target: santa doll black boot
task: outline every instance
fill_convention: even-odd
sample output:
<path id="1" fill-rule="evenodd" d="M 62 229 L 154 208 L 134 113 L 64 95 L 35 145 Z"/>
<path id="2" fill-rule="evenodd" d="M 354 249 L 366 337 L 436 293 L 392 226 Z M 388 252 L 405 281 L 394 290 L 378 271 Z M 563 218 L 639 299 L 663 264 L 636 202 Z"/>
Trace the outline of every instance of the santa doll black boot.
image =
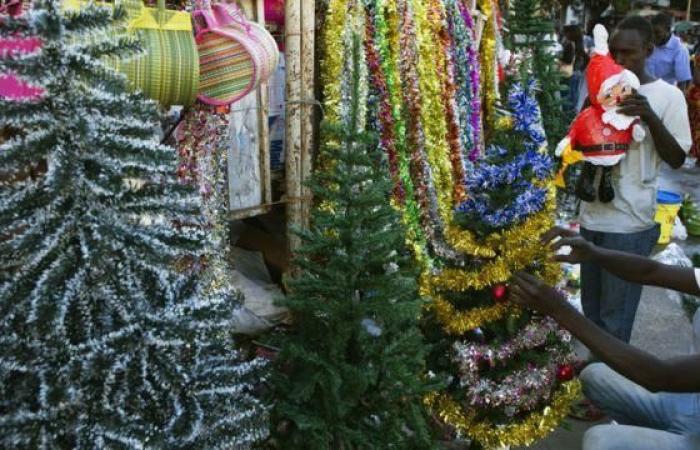
<path id="1" fill-rule="evenodd" d="M 588 162 L 585 162 L 576 186 L 576 194 L 582 201 L 593 202 L 596 197 L 596 190 L 594 185 L 596 172 L 597 167 Z"/>
<path id="2" fill-rule="evenodd" d="M 598 199 L 603 203 L 608 203 L 613 200 L 615 196 L 614 189 L 612 183 L 612 167 L 608 166 L 602 168 L 602 175 L 599 184 Z"/>

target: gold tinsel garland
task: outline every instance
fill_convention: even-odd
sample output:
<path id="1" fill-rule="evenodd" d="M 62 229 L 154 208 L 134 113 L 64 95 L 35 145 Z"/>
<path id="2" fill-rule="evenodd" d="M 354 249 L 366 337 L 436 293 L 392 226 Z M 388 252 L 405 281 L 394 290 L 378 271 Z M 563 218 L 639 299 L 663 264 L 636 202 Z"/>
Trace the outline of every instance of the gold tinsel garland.
<path id="1" fill-rule="evenodd" d="M 496 104 L 499 96 L 498 89 L 498 65 L 496 57 L 497 39 L 497 20 L 494 9 L 493 0 L 479 0 L 479 7 L 481 11 L 486 17 L 486 21 L 484 27 L 480 46 L 481 76 L 483 99 L 484 121 L 488 129 L 495 130 L 496 118 Z"/>
<path id="2" fill-rule="evenodd" d="M 534 412 L 518 423 L 500 425 L 487 421 L 476 422 L 473 413 L 465 413 L 459 404 L 455 402 L 447 396 L 434 393 L 429 394 L 425 399 L 426 405 L 432 410 L 446 423 L 481 443 L 486 448 L 498 448 L 508 446 L 526 446 L 532 444 L 535 440 L 543 438 L 553 431 L 568 414 L 572 403 L 581 397 L 581 384 L 577 379 L 561 384 L 559 389 L 554 395 L 550 406 L 545 407 L 542 412 Z"/>
<path id="3" fill-rule="evenodd" d="M 496 303 L 492 306 L 478 307 L 463 311 L 458 311 L 450 302 L 439 296 L 435 296 L 430 304 L 430 308 L 435 311 L 437 319 L 441 322 L 444 331 L 453 335 L 460 335 L 476 328 L 501 319 L 505 317 L 512 312 L 517 312 L 514 306 L 503 303 Z"/>
<path id="4" fill-rule="evenodd" d="M 527 218 L 522 224 L 506 230 L 492 233 L 483 239 L 479 240 L 469 231 L 461 228 L 452 223 L 446 227 L 445 234 L 448 243 L 461 252 L 474 256 L 485 258 L 493 258 L 500 254 L 506 249 L 532 240 L 533 236 L 537 236 L 541 230 L 547 229 L 553 225 L 552 213 L 554 206 L 554 201 L 548 201 L 546 209 Z"/>
<path id="5" fill-rule="evenodd" d="M 544 261 L 540 243 L 528 247 L 512 248 L 508 252 L 492 262 L 472 271 L 456 268 L 450 268 L 444 269 L 433 275 L 422 275 L 420 289 L 422 295 L 429 295 L 433 288 L 443 291 L 463 292 L 470 289 L 483 289 L 498 283 L 504 283 L 508 281 L 514 272 L 524 269 L 534 263 L 542 263 L 542 268 L 539 274 L 545 281 L 551 284 L 556 282 L 562 274 L 558 263 L 551 261 Z"/>
<path id="6" fill-rule="evenodd" d="M 323 35 L 325 48 L 322 64 L 321 78 L 324 84 L 324 116 L 330 123 L 338 123 L 340 119 L 341 99 L 341 80 L 343 71 L 345 50 L 344 45 L 344 38 L 347 12 L 346 0 L 330 0 L 326 14 L 325 27 Z"/>

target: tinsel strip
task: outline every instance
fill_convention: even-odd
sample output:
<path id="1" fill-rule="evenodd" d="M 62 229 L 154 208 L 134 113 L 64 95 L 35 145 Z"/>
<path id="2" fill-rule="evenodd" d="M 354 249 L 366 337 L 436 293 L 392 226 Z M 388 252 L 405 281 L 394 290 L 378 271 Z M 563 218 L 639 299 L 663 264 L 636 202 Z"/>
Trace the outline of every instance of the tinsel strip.
<path id="1" fill-rule="evenodd" d="M 399 30 L 399 56 L 398 60 L 401 77 L 403 81 L 403 102 L 406 108 L 405 114 L 406 120 L 406 141 L 407 149 L 411 149 L 409 169 L 410 175 L 414 182 L 416 200 L 420 217 L 420 223 L 424 233 L 426 243 L 434 249 L 440 244 L 438 238 L 442 225 L 442 221 L 438 208 L 437 190 L 433 184 L 433 175 L 425 150 L 424 128 L 421 120 L 423 107 L 417 64 L 418 60 L 416 28 L 414 21 L 414 14 L 411 8 L 412 4 L 411 0 L 397 0 L 397 11 L 400 18 Z M 419 251 L 417 243 L 413 243 L 412 248 Z"/>
<path id="2" fill-rule="evenodd" d="M 481 60 L 481 85 L 483 94 L 484 120 L 486 125 L 492 130 L 494 129 L 496 120 L 496 106 L 498 99 L 498 64 L 496 52 L 497 48 L 497 31 L 496 22 L 497 20 L 493 4 L 493 0 L 479 0 L 479 6 L 483 14 L 487 17 L 485 25 L 483 30 L 480 50 Z"/>
<path id="3" fill-rule="evenodd" d="M 496 303 L 490 306 L 472 308 L 468 310 L 462 311 L 457 310 L 451 303 L 440 296 L 435 296 L 432 300 L 430 307 L 436 314 L 436 318 L 442 325 L 443 330 L 447 333 L 453 335 L 461 335 L 476 328 L 504 318 L 510 313 L 515 311 L 512 305 L 508 305 L 504 303 Z"/>
<path id="4" fill-rule="evenodd" d="M 554 202 L 549 201 L 545 210 L 530 216 L 521 224 L 502 231 L 491 233 L 483 239 L 477 239 L 472 232 L 451 224 L 446 228 L 445 233 L 448 242 L 457 250 L 473 256 L 488 258 L 493 258 L 507 250 L 538 238 L 541 233 L 553 225 L 552 211 Z"/>
<path id="5" fill-rule="evenodd" d="M 438 210 L 443 222 L 448 224 L 452 217 L 453 195 L 453 187 L 452 170 L 449 159 L 449 148 L 447 144 L 447 125 L 445 121 L 446 114 L 441 101 L 442 87 L 436 68 L 444 64 L 444 55 L 436 52 L 435 43 L 439 41 L 439 28 L 443 25 L 429 14 L 429 0 L 413 0 L 415 23 L 419 56 L 417 66 L 419 78 L 420 96 L 422 107 L 420 116 L 423 128 L 426 152 L 432 172 L 432 177 L 438 199 Z"/>
<path id="6" fill-rule="evenodd" d="M 481 149 L 481 135 L 482 127 L 481 104 L 481 84 L 480 80 L 481 64 L 478 57 L 478 49 L 476 48 L 476 32 L 471 12 L 468 7 L 465 0 L 457 1 L 465 24 L 469 30 L 472 38 L 468 47 L 468 55 L 467 62 L 469 67 L 470 75 L 471 100 L 470 113 L 470 124 L 473 135 L 473 145 L 469 155 L 470 161 L 475 161 L 479 156 Z"/>
<path id="7" fill-rule="evenodd" d="M 460 134 L 460 125 L 458 117 L 456 98 L 457 88 L 455 84 L 455 63 L 451 49 L 453 48 L 453 39 L 446 25 L 445 11 L 442 0 L 431 0 L 429 7 L 429 19 L 435 31 L 437 39 L 434 51 L 440 56 L 436 70 L 442 85 L 442 98 L 447 128 L 447 142 L 449 150 L 449 157 L 452 168 L 453 190 L 453 201 L 457 204 L 464 201 L 466 197 L 465 187 L 463 183 L 466 171 L 465 162 L 463 158 L 464 151 Z"/>
<path id="8" fill-rule="evenodd" d="M 520 422 L 507 424 L 495 424 L 489 421 L 476 422 L 473 413 L 465 413 L 460 405 L 447 396 L 436 393 L 429 394 L 425 399 L 425 404 L 445 422 L 453 426 L 463 433 L 480 442 L 484 448 L 500 448 L 510 446 L 527 446 L 551 433 L 569 413 L 571 404 L 581 397 L 581 384 L 577 379 L 562 384 L 553 397 L 551 404 L 539 412 L 533 412 Z"/>
<path id="9" fill-rule="evenodd" d="M 534 319 L 517 332 L 517 334 L 507 341 L 503 342 L 480 343 L 468 341 L 462 342 L 458 341 L 453 344 L 454 354 L 453 360 L 458 364 L 461 379 L 464 384 L 475 384 L 479 378 L 478 374 L 482 369 L 484 361 L 491 368 L 503 365 L 523 352 L 547 345 L 551 336 L 555 335 L 561 343 L 569 343 L 572 336 L 565 330 L 559 327 L 555 321 L 547 316 Z"/>
<path id="10" fill-rule="evenodd" d="M 381 59 L 376 40 L 377 34 L 375 24 L 376 16 L 373 4 L 367 4 L 365 27 L 366 38 L 365 43 L 365 50 L 369 79 L 375 91 L 378 103 L 377 108 L 380 142 L 381 147 L 387 156 L 390 176 L 393 184 L 393 197 L 401 207 L 404 202 L 404 190 L 399 174 L 396 144 L 397 140 L 393 112 L 386 77 L 381 65 Z"/>
<path id="11" fill-rule="evenodd" d="M 542 262 L 541 247 L 534 246 L 527 248 L 513 251 L 511 256 L 506 255 L 473 271 L 468 271 L 461 269 L 446 268 L 441 271 L 436 275 L 424 277 L 421 284 L 423 293 L 430 286 L 442 291 L 450 291 L 463 292 L 470 289 L 483 289 L 497 283 L 503 283 L 508 281 L 516 271 L 524 269 L 534 263 L 542 264 L 540 276 L 550 284 L 555 284 L 562 273 L 558 263 L 552 262 Z"/>
<path id="12" fill-rule="evenodd" d="M 406 239 L 419 263 L 425 263 L 424 252 L 426 245 L 424 235 L 420 226 L 420 217 L 419 206 L 415 197 L 415 189 L 410 170 L 410 156 L 407 151 L 406 142 L 406 123 L 403 113 L 403 104 L 401 96 L 401 81 L 398 71 L 397 60 L 400 56 L 399 42 L 399 16 L 396 1 L 376 0 L 375 7 L 375 41 L 380 58 L 381 69 L 384 75 L 388 93 L 394 127 L 395 144 L 398 160 L 398 175 L 403 188 L 403 198 L 398 202 L 402 207 L 402 220 L 406 227 Z"/>
<path id="13" fill-rule="evenodd" d="M 341 101 L 341 85 L 340 81 L 342 77 L 346 50 L 344 46 L 345 25 L 348 12 L 345 0 L 330 0 L 326 11 L 324 35 L 325 49 L 321 69 L 321 76 L 324 87 L 324 118 L 332 123 L 338 123 L 340 119 Z"/>

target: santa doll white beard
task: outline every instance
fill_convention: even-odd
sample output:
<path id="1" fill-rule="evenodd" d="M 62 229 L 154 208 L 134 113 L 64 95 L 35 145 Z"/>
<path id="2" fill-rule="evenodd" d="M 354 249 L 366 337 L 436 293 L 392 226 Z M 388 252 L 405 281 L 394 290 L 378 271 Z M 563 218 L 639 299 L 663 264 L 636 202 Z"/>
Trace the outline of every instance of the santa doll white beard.
<path id="1" fill-rule="evenodd" d="M 627 130 L 633 123 L 637 119 L 634 117 L 628 116 L 617 112 L 618 107 L 614 107 L 609 109 L 606 109 L 602 116 L 603 123 L 613 126 L 616 129 L 620 131 Z"/>

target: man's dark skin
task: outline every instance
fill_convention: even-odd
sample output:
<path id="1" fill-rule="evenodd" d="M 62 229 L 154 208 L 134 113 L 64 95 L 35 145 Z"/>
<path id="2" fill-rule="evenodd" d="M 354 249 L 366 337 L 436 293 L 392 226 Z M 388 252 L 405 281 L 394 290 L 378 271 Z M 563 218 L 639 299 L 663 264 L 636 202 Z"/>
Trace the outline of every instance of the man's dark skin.
<path id="1" fill-rule="evenodd" d="M 561 293 L 534 276 L 520 271 L 512 279 L 510 298 L 517 303 L 550 316 L 587 346 L 600 360 L 625 377 L 652 392 L 700 392 L 700 354 L 663 360 L 615 338 L 574 309 Z M 666 265 L 645 257 L 598 247 L 587 241 L 571 230 L 555 227 L 542 236 L 543 243 L 551 243 L 552 252 L 566 246 L 571 247 L 571 253 L 554 256 L 555 261 L 574 263 L 593 261 L 612 274 L 627 281 L 667 288 L 694 295 L 700 295 L 693 268 Z"/>
<path id="2" fill-rule="evenodd" d="M 661 158 L 674 169 L 682 166 L 685 160 L 686 154 L 653 110 L 644 96 L 636 92 L 620 103 L 620 113 L 631 116 L 638 116 L 648 127 L 655 144 L 656 149 Z M 616 31 L 612 36 L 609 43 L 610 52 L 617 63 L 634 73 L 639 79 L 642 85 L 657 81 L 646 70 L 646 60 L 652 53 L 654 49 L 652 42 L 645 43 L 639 31 L 625 29 Z"/>

